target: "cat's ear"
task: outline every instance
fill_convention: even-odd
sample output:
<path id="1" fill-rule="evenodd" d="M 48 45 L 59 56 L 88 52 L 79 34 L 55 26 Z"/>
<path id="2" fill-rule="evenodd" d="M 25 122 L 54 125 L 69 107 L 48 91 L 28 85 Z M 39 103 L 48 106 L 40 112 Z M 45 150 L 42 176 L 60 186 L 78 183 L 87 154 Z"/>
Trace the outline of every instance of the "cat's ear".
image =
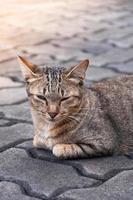
<path id="1" fill-rule="evenodd" d="M 26 81 L 27 80 L 40 76 L 39 75 L 39 67 L 38 66 L 33 64 L 29 61 L 23 57 L 19 56 L 18 57 L 18 61 L 20 65 L 21 69 L 21 70 Z"/>
<path id="2" fill-rule="evenodd" d="M 67 76 L 68 78 L 76 82 L 77 81 L 78 83 L 78 80 L 83 81 L 85 78 L 85 74 L 87 69 L 89 65 L 89 60 L 87 59 L 81 62 L 77 65 L 73 67 L 68 71 Z"/>

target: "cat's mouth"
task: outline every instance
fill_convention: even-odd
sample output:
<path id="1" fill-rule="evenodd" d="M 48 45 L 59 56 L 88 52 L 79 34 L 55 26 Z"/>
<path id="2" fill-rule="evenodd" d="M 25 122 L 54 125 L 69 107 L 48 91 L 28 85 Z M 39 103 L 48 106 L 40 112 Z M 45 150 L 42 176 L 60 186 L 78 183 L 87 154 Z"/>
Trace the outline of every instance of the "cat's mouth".
<path id="1" fill-rule="evenodd" d="M 55 122 L 60 120 L 60 118 L 61 117 L 57 116 L 54 118 L 49 117 L 48 114 L 39 110 L 35 110 L 41 115 L 44 116 L 47 121 L 50 122 Z"/>
<path id="2" fill-rule="evenodd" d="M 50 122 L 54 122 L 61 121 L 63 118 L 59 115 L 55 116 L 57 117 L 52 118 L 47 115 L 46 114 L 46 119 Z"/>
<path id="3" fill-rule="evenodd" d="M 71 116 L 67 116 L 66 114 L 61 114 L 63 115 L 59 114 L 55 117 L 53 118 L 52 118 L 49 116 L 47 112 L 46 113 L 39 110 L 36 110 L 39 114 L 45 117 L 45 120 L 51 123 L 55 123 L 63 120 L 68 120 L 75 121 L 79 123 L 79 122 L 76 118 Z"/>

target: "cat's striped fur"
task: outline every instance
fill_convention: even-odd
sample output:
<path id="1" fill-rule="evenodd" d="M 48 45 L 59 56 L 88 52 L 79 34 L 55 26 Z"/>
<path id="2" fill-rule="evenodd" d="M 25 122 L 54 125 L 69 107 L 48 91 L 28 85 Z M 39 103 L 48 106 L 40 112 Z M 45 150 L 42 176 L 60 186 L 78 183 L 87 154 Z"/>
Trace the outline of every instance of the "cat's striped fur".
<path id="1" fill-rule="evenodd" d="M 127 76 L 127 75 L 115 78 L 95 84 L 88 88 L 84 86 L 85 73 L 88 66 L 88 59 L 78 65 L 70 68 L 54 67 L 45 67 L 41 68 L 32 64 L 21 56 L 19 59 L 24 76 L 26 80 L 27 90 L 29 97 L 35 130 L 35 135 L 33 143 L 35 147 L 51 149 L 54 155 L 61 158 L 84 157 L 88 157 L 104 155 L 119 154 L 127 154 L 128 152 L 133 150 L 133 75 Z"/>

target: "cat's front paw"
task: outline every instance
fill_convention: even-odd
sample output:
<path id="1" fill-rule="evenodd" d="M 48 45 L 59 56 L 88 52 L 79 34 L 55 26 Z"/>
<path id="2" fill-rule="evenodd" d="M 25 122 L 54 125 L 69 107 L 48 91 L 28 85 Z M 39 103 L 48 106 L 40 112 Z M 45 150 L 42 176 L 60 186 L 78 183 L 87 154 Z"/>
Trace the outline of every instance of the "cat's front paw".
<path id="1" fill-rule="evenodd" d="M 56 157 L 61 158 L 73 158 L 78 157 L 79 153 L 80 155 L 80 150 L 77 146 L 76 144 L 56 144 L 53 148 L 53 153 Z"/>
<path id="2" fill-rule="evenodd" d="M 80 146 L 76 144 L 56 144 L 53 148 L 53 153 L 56 157 L 61 158 L 66 158 L 64 159 L 69 158 L 76 158 L 81 157 L 85 157 L 89 156 L 87 154 L 83 152 L 82 148 L 80 148 Z"/>
<path id="3" fill-rule="evenodd" d="M 57 144 L 53 147 L 53 151 L 52 149 L 54 155 L 59 158 L 64 158 L 65 154 L 65 150 L 63 144 Z"/>

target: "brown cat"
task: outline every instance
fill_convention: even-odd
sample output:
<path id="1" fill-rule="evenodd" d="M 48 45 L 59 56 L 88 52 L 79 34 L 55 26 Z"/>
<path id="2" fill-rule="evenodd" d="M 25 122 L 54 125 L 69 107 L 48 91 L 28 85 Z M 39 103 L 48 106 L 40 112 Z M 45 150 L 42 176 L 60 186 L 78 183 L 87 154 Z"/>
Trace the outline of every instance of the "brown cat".
<path id="1" fill-rule="evenodd" d="M 88 67 L 89 61 L 85 60 L 78 65 L 69 68 L 45 67 L 39 67 L 33 64 L 21 57 L 18 58 L 26 81 L 26 86 L 31 106 L 31 110 L 35 129 L 35 134 L 33 144 L 35 147 L 47 149 L 51 149 L 54 155 L 61 158 L 88 157 L 116 154 L 127 154 L 128 152 L 133 150 L 133 75 L 126 75 L 100 82 L 87 88 L 84 84 L 85 73 Z"/>

